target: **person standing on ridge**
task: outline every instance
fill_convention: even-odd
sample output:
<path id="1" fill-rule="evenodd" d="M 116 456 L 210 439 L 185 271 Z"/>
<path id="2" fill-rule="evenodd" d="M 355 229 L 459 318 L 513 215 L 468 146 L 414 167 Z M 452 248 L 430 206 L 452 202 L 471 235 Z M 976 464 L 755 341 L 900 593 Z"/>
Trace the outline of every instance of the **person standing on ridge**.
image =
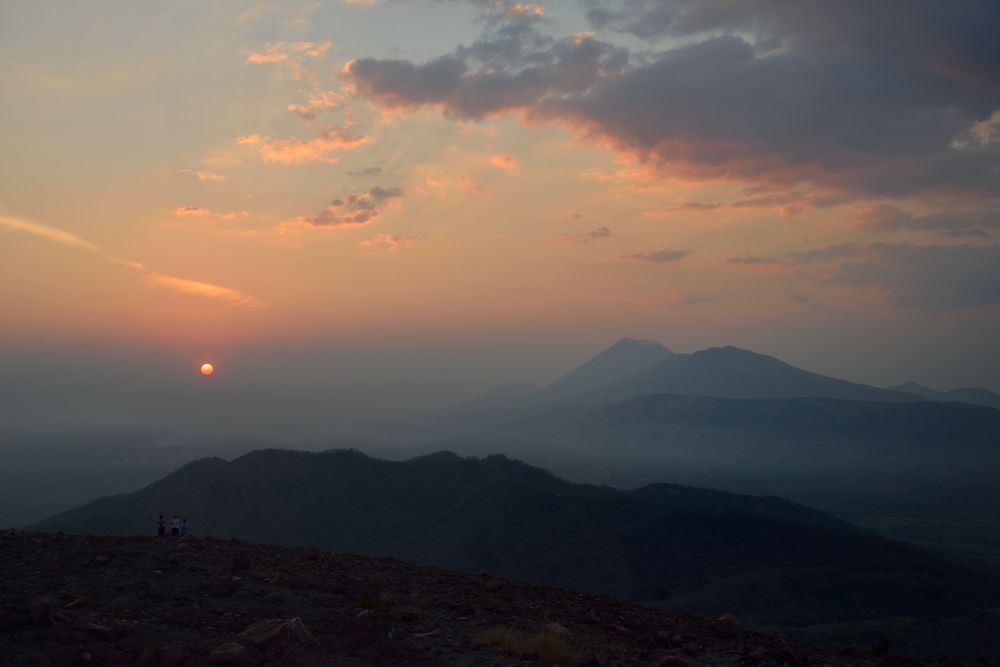
<path id="1" fill-rule="evenodd" d="M 159 514 L 157 521 L 157 530 L 159 539 L 165 537 L 165 528 L 166 524 L 163 514 Z"/>
<path id="2" fill-rule="evenodd" d="M 187 535 L 189 530 L 189 526 L 187 518 L 183 518 L 180 526 L 180 530 L 181 536 Z"/>
<path id="3" fill-rule="evenodd" d="M 171 527 L 172 535 L 175 539 L 180 537 L 180 522 L 178 517 L 175 513 L 171 521 Z"/>

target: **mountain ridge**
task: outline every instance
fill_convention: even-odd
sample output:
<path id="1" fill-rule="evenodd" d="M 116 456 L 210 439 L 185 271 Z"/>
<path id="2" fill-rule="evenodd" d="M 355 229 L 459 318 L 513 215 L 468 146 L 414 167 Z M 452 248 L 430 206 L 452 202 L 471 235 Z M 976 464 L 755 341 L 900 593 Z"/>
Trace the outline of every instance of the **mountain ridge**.
<path id="1" fill-rule="evenodd" d="M 467 571 L 487 570 L 524 581 L 569 587 L 661 605 L 686 604 L 701 610 L 739 608 L 756 622 L 809 624 L 856 621 L 858 600 L 870 619 L 902 612 L 917 616 L 944 611 L 959 613 L 976 600 L 992 599 L 991 587 L 978 577 L 925 552 L 881 538 L 820 513 L 779 499 L 754 498 L 676 485 L 656 485 L 630 492 L 563 481 L 548 471 L 498 455 L 476 460 L 442 452 L 404 461 L 384 461 L 344 449 L 313 453 L 261 449 L 223 464 L 212 458 L 193 463 L 133 494 L 103 498 L 37 524 L 32 528 L 73 533 L 134 534 L 148 531 L 155 514 L 182 511 L 198 532 L 292 546 L 312 546 L 371 555 L 392 555 L 414 562 Z M 840 581 L 834 588 L 800 588 L 796 604 L 774 612 L 763 599 L 749 604 L 739 581 L 779 581 L 809 571 L 824 572 L 823 581 Z M 731 597 L 704 599 L 698 591 L 721 589 Z M 850 603 L 838 591 L 850 588 Z"/>

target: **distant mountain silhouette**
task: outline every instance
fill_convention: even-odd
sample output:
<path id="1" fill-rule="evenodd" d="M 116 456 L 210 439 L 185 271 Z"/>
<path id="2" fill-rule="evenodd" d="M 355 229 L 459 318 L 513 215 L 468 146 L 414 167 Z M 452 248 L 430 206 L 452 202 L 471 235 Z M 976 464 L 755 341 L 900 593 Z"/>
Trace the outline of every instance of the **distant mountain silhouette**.
<path id="1" fill-rule="evenodd" d="M 605 401 L 618 401 L 644 395 L 663 393 L 710 396 L 725 398 L 789 398 L 812 397 L 885 402 L 910 402 L 921 399 L 912 395 L 845 381 L 798 369 L 775 358 L 734 347 L 727 346 L 711 348 L 690 354 L 674 355 L 650 368 L 632 373 L 598 392 L 597 396 Z"/>
<path id="2" fill-rule="evenodd" d="M 564 400 L 591 393 L 629 376 L 646 370 L 674 356 L 673 352 L 657 342 L 623 338 L 604 351 L 575 369 L 546 386 L 539 393 L 539 397 L 557 397 Z"/>
<path id="3" fill-rule="evenodd" d="M 791 398 L 814 397 L 879 402 L 918 402 L 926 399 L 916 394 L 883 389 L 833 378 L 799 369 L 772 357 L 733 347 L 711 348 L 690 354 L 677 354 L 656 342 L 623 338 L 593 358 L 548 385 L 536 390 L 531 383 L 511 383 L 465 403 L 379 422 L 374 428 L 393 439 L 411 442 L 431 441 L 474 435 L 545 412 L 555 406 L 586 405 L 610 405 L 643 395 L 668 394 L 739 398 Z"/>
<path id="4" fill-rule="evenodd" d="M 887 390 L 907 393 L 922 397 L 929 400 L 940 402 L 959 402 L 1000 409 L 1000 395 L 984 388 L 961 388 L 944 391 L 934 390 L 913 382 L 907 382 L 902 384 L 886 388 Z"/>
<path id="5" fill-rule="evenodd" d="M 233 460 L 207 459 L 190 464 L 136 493 L 103 498 L 36 524 L 38 530 L 121 535 L 150 533 L 155 514 L 179 512 L 190 518 L 197 533 L 288 545 L 317 546 L 338 551 L 395 556 L 416 562 L 469 571 L 486 570 L 514 578 L 628 597 L 637 600 L 720 612 L 736 608 L 762 621 L 801 625 L 897 615 L 934 615 L 1000 601 L 993 585 L 917 549 L 871 535 L 818 512 L 774 498 L 751 497 L 673 485 L 654 485 L 630 492 L 566 482 L 541 469 L 499 456 L 468 460 L 445 452 L 400 462 L 380 461 L 352 451 L 298 452 L 265 449 Z M 792 576 L 797 595 L 778 606 L 749 593 L 765 582 L 780 588 Z M 813 586 L 804 574 L 820 574 Z"/>

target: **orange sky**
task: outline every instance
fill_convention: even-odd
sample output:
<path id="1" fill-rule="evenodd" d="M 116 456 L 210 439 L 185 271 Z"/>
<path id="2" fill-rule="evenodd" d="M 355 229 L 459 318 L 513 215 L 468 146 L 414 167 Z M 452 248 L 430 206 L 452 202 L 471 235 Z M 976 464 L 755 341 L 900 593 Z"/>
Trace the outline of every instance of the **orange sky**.
<path id="1" fill-rule="evenodd" d="M 996 246 L 990 237 L 931 237 L 911 220 L 969 208 L 991 215 L 998 198 L 932 187 L 903 194 L 861 192 L 828 164 L 780 155 L 764 145 L 736 150 L 720 139 L 711 151 L 730 150 L 722 163 L 707 162 L 704 140 L 664 139 L 650 156 L 589 106 L 561 110 L 551 97 L 474 114 L 404 87 L 389 94 L 353 64 L 360 59 L 421 63 L 453 53 L 515 19 L 561 44 L 609 43 L 639 51 L 623 31 L 594 31 L 574 2 L 555 3 L 523 13 L 510 3 L 400 5 L 389 3 L 176 3 L 144 5 L 7 3 L 0 9 L 0 66 L 9 103 L 0 108 L 0 287 L 5 355 L 45 338 L 67 349 L 118 345 L 199 356 L 203 351 L 324 344 L 335 350 L 390 348 L 397 342 L 480 339 L 519 363 L 496 365 L 464 379 L 461 392 L 502 380 L 550 380 L 571 362 L 624 335 L 654 338 L 682 352 L 724 342 L 767 352 L 814 370 L 876 384 L 914 379 L 937 385 L 979 384 L 1000 388 L 998 298 L 915 293 L 936 282 L 906 273 L 927 246 L 963 246 L 986 267 Z M 808 252 L 845 243 L 866 271 L 814 258 Z M 994 120 L 961 134 L 991 146 Z M 671 36 L 654 48 L 669 49 L 679 43 Z M 993 274 L 971 278 L 977 291 Z M 964 270 L 942 258 L 943 271 Z"/>

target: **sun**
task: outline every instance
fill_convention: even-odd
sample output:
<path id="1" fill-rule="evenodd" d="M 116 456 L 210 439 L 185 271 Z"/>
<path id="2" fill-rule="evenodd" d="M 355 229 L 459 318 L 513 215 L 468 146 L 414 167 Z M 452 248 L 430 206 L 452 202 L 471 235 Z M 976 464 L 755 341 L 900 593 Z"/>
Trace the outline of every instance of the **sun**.
<path id="1" fill-rule="evenodd" d="M 203 363 L 200 367 L 200 371 L 202 375 L 207 376 L 211 376 L 214 372 L 214 366 L 210 363 Z"/>

